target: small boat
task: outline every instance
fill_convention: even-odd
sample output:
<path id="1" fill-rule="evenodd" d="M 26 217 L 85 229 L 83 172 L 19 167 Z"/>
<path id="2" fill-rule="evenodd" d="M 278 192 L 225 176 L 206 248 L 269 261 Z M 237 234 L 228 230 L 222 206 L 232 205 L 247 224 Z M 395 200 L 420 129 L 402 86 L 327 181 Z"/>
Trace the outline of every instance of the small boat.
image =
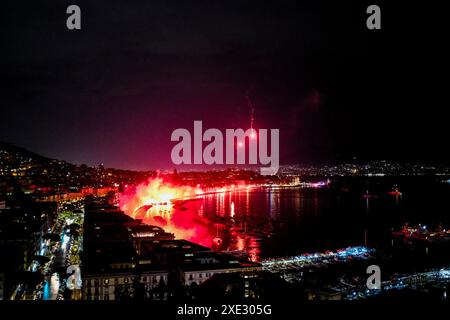
<path id="1" fill-rule="evenodd" d="M 363 194 L 362 198 L 363 196 L 364 199 L 377 198 L 377 196 L 372 194 L 369 194 L 368 191 L 364 194 Z"/>
<path id="2" fill-rule="evenodd" d="M 388 192 L 389 195 L 394 196 L 401 196 L 402 194 L 399 190 L 397 186 L 398 185 L 394 185 L 391 191 Z"/>
<path id="3" fill-rule="evenodd" d="M 216 223 L 216 235 L 214 239 L 213 237 L 212 244 L 214 248 L 220 249 L 222 245 L 223 241 L 222 238 L 219 237 L 219 225 L 220 224 Z"/>
<path id="4" fill-rule="evenodd" d="M 376 198 L 377 198 L 377 196 L 370 193 L 369 192 L 369 182 L 367 182 L 366 193 L 361 196 L 365 199 Z"/>
<path id="5" fill-rule="evenodd" d="M 220 247 L 223 241 L 220 237 L 215 237 L 212 241 L 214 246 Z"/>

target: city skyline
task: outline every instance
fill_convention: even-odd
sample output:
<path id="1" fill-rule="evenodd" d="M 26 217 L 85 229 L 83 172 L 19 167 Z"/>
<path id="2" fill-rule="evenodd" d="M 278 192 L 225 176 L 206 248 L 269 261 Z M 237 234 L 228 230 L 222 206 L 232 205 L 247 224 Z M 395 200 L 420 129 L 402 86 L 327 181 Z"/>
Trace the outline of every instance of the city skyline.
<path id="1" fill-rule="evenodd" d="M 390 174 L 394 174 L 414 175 L 416 170 L 416 172 L 422 174 L 427 171 L 432 172 L 436 171 L 437 175 L 446 173 L 450 170 L 450 166 L 440 161 L 395 161 L 383 159 L 369 159 L 369 160 L 353 158 L 349 161 L 308 164 L 301 163 L 281 164 L 277 174 L 282 176 L 287 174 L 308 175 L 318 175 L 319 171 L 323 176 L 330 175 L 355 174 L 353 171 L 357 170 L 359 174 L 375 174 L 370 170 L 380 170 L 380 172 L 386 171 Z M 127 168 L 117 168 L 105 166 L 103 162 L 92 165 L 72 163 L 64 159 L 55 159 L 46 157 L 40 154 L 13 144 L 0 141 L 0 152 L 9 153 L 9 157 L 13 158 L 17 157 L 14 164 L 7 164 L 3 155 L 1 165 L 7 165 L 9 169 L 3 168 L 4 170 L 17 170 L 23 167 L 26 171 L 29 164 L 38 162 L 47 163 L 61 163 L 80 168 L 84 167 L 92 169 L 98 168 L 102 168 L 110 170 L 121 170 L 133 172 L 194 172 L 209 172 L 233 170 L 243 170 L 260 171 L 261 165 L 239 165 L 233 164 L 215 165 L 174 165 L 168 168 L 151 168 L 144 170 L 138 170 Z M 25 161 L 23 164 L 17 162 L 21 159 Z"/>

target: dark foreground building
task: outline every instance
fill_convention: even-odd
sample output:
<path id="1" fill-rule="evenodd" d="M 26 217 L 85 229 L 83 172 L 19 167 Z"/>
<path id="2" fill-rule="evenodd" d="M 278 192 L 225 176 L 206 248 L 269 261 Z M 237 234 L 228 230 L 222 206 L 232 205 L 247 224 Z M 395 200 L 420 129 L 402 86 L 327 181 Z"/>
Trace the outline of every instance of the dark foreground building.
<path id="1" fill-rule="evenodd" d="M 94 204 L 87 207 L 85 216 L 82 267 L 83 291 L 83 298 L 89 300 L 122 300 L 137 299 L 162 300 L 179 297 L 188 297 L 192 292 L 192 286 L 201 284 L 216 274 L 242 272 L 252 272 L 260 269 L 260 265 L 228 254 L 213 252 L 209 248 L 184 240 L 175 240 L 174 235 L 166 232 L 161 227 L 145 225 L 139 220 L 134 220 L 116 208 L 111 206 Z"/>

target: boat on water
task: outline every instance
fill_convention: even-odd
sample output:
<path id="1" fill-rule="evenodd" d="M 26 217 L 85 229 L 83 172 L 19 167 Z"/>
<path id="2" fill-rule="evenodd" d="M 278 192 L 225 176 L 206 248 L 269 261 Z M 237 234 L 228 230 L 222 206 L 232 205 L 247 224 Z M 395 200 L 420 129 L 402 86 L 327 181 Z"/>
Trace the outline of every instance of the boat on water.
<path id="1" fill-rule="evenodd" d="M 227 250 L 223 252 L 234 256 L 240 258 L 247 259 L 248 261 L 249 257 L 249 256 L 247 252 L 243 250 Z"/>
<path id="2" fill-rule="evenodd" d="M 219 237 L 216 237 L 212 240 L 213 246 L 214 247 L 220 248 L 222 244 L 223 240 Z"/>
<path id="3" fill-rule="evenodd" d="M 399 190 L 398 186 L 396 185 L 395 184 L 392 188 L 392 190 L 388 192 L 388 195 L 395 196 L 401 196 L 402 194 Z"/>
<path id="4" fill-rule="evenodd" d="M 366 194 L 365 192 L 362 196 L 362 198 L 367 199 L 373 198 L 377 198 L 377 196 L 369 192 L 369 182 L 367 182 Z"/>
<path id="5" fill-rule="evenodd" d="M 399 230 L 392 231 L 392 236 L 401 238 L 414 240 L 422 242 L 435 243 L 445 243 L 450 242 L 450 230 L 444 229 L 441 223 L 436 228 L 432 229 L 429 228 L 425 225 L 420 224 L 415 226 L 411 226 L 407 223 Z"/>
<path id="6" fill-rule="evenodd" d="M 401 196 L 402 194 L 401 192 L 397 190 L 394 190 L 387 193 L 390 195 L 393 196 Z"/>
<path id="7" fill-rule="evenodd" d="M 219 223 L 216 223 L 216 236 L 214 237 L 212 241 L 212 245 L 213 249 L 219 250 L 222 249 L 223 240 L 219 235 Z"/>

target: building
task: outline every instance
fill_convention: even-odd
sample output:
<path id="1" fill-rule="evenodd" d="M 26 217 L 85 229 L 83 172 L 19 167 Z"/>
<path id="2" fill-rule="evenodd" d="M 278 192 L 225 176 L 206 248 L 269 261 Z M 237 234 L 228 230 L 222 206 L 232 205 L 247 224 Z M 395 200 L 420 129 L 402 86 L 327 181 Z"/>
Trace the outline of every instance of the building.
<path id="1" fill-rule="evenodd" d="M 142 249 L 145 244 L 167 240 L 173 240 L 173 234 L 167 233 L 161 228 L 153 226 L 144 225 L 138 220 L 134 220 L 115 208 L 94 207 L 87 210 L 85 215 L 83 253 L 82 262 L 83 298 L 87 300 L 115 300 L 138 299 L 167 299 L 168 270 L 165 263 L 161 262 L 156 256 Z"/>
<path id="2" fill-rule="evenodd" d="M 5 281 L 4 275 L 5 277 L 4 272 L 1 272 L 0 270 L 0 300 L 3 300 L 4 298 L 4 285 L 5 287 L 4 279 Z"/>
<path id="3" fill-rule="evenodd" d="M 183 261 L 179 265 L 179 276 L 184 286 L 192 286 L 193 283 L 200 285 L 215 274 L 243 272 L 251 272 L 261 270 L 261 264 L 256 263 L 233 256 L 228 254 L 210 251 L 204 251 L 202 252 L 194 252 L 186 253 Z"/>
<path id="4" fill-rule="evenodd" d="M 97 207 L 93 206 L 86 210 L 84 224 L 83 256 L 81 270 L 83 282 L 83 298 L 89 300 L 167 299 L 169 295 L 175 295 L 184 291 L 194 283 L 200 285 L 215 274 L 252 271 L 259 270 L 261 265 L 228 254 L 213 252 L 209 248 L 184 240 L 175 240 L 173 234 L 165 232 L 163 228 L 142 224 L 141 220 L 134 220 L 117 209 Z"/>
<path id="5" fill-rule="evenodd" d="M 284 297 L 288 298 L 294 296 L 299 298 L 298 291 L 290 284 L 277 275 L 267 271 L 247 271 L 243 272 L 223 273 L 217 273 L 201 284 L 193 287 L 189 294 L 196 299 L 202 301 L 241 301 L 247 299 L 255 299 L 259 301 L 264 300 L 268 301 L 274 299 L 278 300 Z"/>
<path id="6" fill-rule="evenodd" d="M 142 247 L 147 243 L 156 241 L 167 240 L 174 240 L 175 238 L 174 234 L 165 232 L 161 227 L 142 224 L 138 219 L 137 223 L 132 223 L 128 224 L 128 231 L 131 237 L 132 242 L 135 249 L 138 254 L 146 250 Z"/>
<path id="7" fill-rule="evenodd" d="M 40 254 L 41 245 L 43 242 L 44 229 L 43 227 L 46 223 L 46 219 L 43 218 L 41 211 L 34 211 L 28 206 L 18 207 L 2 210 L 0 213 L 0 271 L 2 274 L 2 294 L 5 300 L 9 298 L 17 285 L 19 281 L 15 275 L 19 272 L 30 270 L 35 256 Z"/>
<path id="8" fill-rule="evenodd" d="M 167 283 L 168 279 L 168 271 L 154 261 L 146 257 L 139 257 L 134 249 L 131 242 L 103 243 L 87 247 L 84 258 L 82 274 L 83 284 L 83 298 L 87 300 L 120 300 L 133 298 L 146 299 L 165 299 L 167 294 L 162 291 Z"/>

